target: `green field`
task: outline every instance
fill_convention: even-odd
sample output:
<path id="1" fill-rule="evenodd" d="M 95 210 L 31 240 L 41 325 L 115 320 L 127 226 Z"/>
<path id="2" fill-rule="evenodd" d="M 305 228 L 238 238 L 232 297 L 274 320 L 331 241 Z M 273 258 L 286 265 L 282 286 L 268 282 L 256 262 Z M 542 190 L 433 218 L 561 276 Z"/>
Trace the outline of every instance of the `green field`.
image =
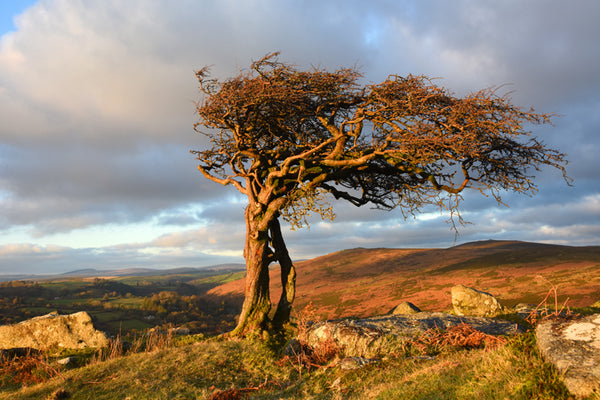
<path id="1" fill-rule="evenodd" d="M 135 276 L 108 278 L 78 278 L 35 281 L 17 281 L 0 283 L 0 324 L 14 323 L 37 316 L 57 311 L 63 314 L 85 311 L 89 313 L 98 329 L 103 330 L 113 335 L 145 330 L 155 326 L 186 326 L 195 332 L 209 333 L 222 331 L 229 328 L 239 308 L 240 299 L 224 298 L 215 298 L 205 295 L 207 291 L 224 282 L 243 277 L 244 272 L 229 270 L 222 271 L 206 270 L 199 270 L 184 274 L 163 274 L 152 276 Z M 223 325 L 224 320 L 229 322 Z"/>

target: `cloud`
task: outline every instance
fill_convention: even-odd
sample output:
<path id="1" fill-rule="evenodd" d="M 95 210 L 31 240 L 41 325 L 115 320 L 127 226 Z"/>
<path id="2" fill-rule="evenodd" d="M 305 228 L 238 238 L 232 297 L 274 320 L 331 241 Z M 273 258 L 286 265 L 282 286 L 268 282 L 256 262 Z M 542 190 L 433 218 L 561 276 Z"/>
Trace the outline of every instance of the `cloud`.
<path id="1" fill-rule="evenodd" d="M 75 265 L 122 265 L 119 256 L 141 264 L 165 265 L 169 262 L 200 264 L 200 260 L 241 253 L 243 246 L 245 201 L 237 191 L 202 179 L 188 150 L 202 148 L 207 138 L 193 131 L 195 102 L 201 99 L 193 71 L 210 64 L 213 75 L 221 79 L 232 76 L 268 52 L 282 51 L 281 59 L 305 68 L 316 66 L 331 69 L 356 65 L 365 73 L 364 82 L 378 82 L 390 74 L 422 74 L 444 78 L 437 82 L 460 94 L 487 87 L 506 84 L 499 92 L 510 91 L 516 104 L 561 115 L 553 119 L 555 126 L 530 127 L 546 144 L 569 154 L 569 175 L 576 179 L 573 189 L 566 186 L 557 171 L 536 171 L 540 192 L 533 198 L 506 193 L 508 209 L 481 195 L 465 194 L 464 216 L 475 225 L 463 228 L 459 241 L 483 238 L 520 238 L 590 244 L 598 240 L 593 237 L 600 220 L 594 205 L 598 198 L 599 105 L 596 97 L 600 84 L 595 67 L 600 63 L 600 50 L 595 41 L 600 31 L 595 20 L 600 8 L 594 1 L 575 5 L 557 0 L 488 2 L 423 0 L 402 2 L 349 0 L 342 4 L 312 0 L 300 2 L 268 0 L 181 1 L 107 0 L 41 0 L 15 19 L 17 29 L 0 37 L 0 243 L 18 243 L 20 265 L 31 255 L 53 256 L 46 268 Z M 287 242 L 297 258 L 343 248 L 361 246 L 445 246 L 454 244 L 454 233 L 435 211 L 426 218 L 403 220 L 401 213 L 359 209 L 336 201 L 336 222 L 325 224 L 315 218 L 310 230 L 286 232 Z M 48 241 L 70 235 L 93 236 L 95 230 L 108 225 L 134 231 L 134 227 L 152 226 L 155 239 L 126 240 L 118 246 L 72 247 L 59 241 L 57 249 Z"/>

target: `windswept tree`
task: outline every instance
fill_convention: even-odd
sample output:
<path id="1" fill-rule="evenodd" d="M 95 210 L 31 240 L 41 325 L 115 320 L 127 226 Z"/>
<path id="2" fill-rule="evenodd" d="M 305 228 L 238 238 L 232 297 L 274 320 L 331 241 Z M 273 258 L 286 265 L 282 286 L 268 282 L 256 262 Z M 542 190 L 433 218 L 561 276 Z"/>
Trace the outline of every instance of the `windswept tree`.
<path id="1" fill-rule="evenodd" d="M 512 104 L 508 96 L 498 96 L 495 89 L 485 89 L 460 98 L 423 76 L 390 76 L 380 84 L 361 84 L 362 76 L 356 68 L 343 68 L 333 72 L 318 68 L 303 70 L 279 61 L 275 53 L 253 63 L 250 69 L 224 81 L 212 80 L 206 67 L 196 73 L 205 98 L 197 105 L 199 121 L 194 128 L 208 137 L 211 144 L 207 149 L 192 151 L 199 161 L 198 169 L 206 178 L 223 185 L 232 185 L 249 199 L 245 210 L 246 236 L 244 255 L 246 262 L 245 299 L 238 324 L 232 334 L 243 335 L 251 331 L 280 327 L 288 320 L 295 294 L 295 271 L 282 236 L 280 218 L 300 227 L 307 213 L 314 212 L 333 219 L 333 213 L 327 199 L 343 199 L 357 206 L 370 205 L 384 209 L 400 209 L 405 216 L 418 214 L 426 206 L 438 206 L 456 217 L 462 200 L 461 193 L 467 189 L 492 196 L 500 203 L 503 190 L 533 194 L 537 190 L 532 173 L 545 165 L 557 168 L 565 175 L 565 155 L 544 145 L 526 131 L 526 124 L 549 124 L 551 115 L 524 110 Z M 273 318 L 268 317 L 272 307 L 269 294 L 269 265 L 275 262 L 280 264 L 283 290 Z"/>

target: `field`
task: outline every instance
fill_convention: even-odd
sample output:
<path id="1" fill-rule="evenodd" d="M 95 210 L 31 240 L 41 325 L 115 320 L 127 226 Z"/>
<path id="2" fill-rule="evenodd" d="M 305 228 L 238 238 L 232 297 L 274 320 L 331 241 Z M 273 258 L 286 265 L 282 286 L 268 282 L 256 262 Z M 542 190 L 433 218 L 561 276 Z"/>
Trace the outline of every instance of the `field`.
<path id="1" fill-rule="evenodd" d="M 36 316 L 56 311 L 64 314 L 86 310 L 92 317 L 97 328 L 113 335 L 137 333 L 156 326 L 185 326 L 195 333 L 216 334 L 232 328 L 240 303 L 240 299 L 220 296 L 206 295 L 207 290 L 225 282 L 243 277 L 244 272 L 237 270 L 199 270 L 186 273 L 133 276 L 102 278 L 77 277 L 48 279 L 37 281 L 16 281 L 0 283 L 0 323 L 13 323 Z"/>

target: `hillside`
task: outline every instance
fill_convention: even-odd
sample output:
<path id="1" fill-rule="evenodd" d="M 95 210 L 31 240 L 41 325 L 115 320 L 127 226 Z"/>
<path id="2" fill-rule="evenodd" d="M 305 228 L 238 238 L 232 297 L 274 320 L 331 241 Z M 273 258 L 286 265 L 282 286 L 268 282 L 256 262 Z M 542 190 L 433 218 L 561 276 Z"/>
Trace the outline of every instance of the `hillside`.
<path id="1" fill-rule="evenodd" d="M 287 331 L 283 337 L 265 335 L 260 338 L 241 340 L 206 335 L 174 336 L 152 329 L 126 347 L 118 336 L 104 352 L 66 350 L 8 358 L 0 362 L 0 399 L 135 399 L 193 398 L 232 399 L 247 394 L 252 398 L 271 399 L 331 399 L 400 398 L 571 399 L 555 368 L 543 360 L 536 346 L 535 335 L 531 332 L 508 339 L 497 346 L 474 347 L 415 341 L 396 348 L 376 363 L 354 370 L 344 370 L 336 364 L 343 355 L 335 352 L 319 362 L 303 363 L 301 356 L 283 356 L 286 341 L 293 335 L 299 336 L 303 326 L 299 324 L 299 329 Z M 310 301 L 321 317 L 370 316 L 387 312 L 400 301 L 407 300 L 428 311 L 448 310 L 450 306 L 450 287 L 459 283 L 484 289 L 496 295 L 506 306 L 521 302 L 540 303 L 553 283 L 558 289 L 560 303 L 569 298 L 569 306 L 585 307 L 600 299 L 600 247 L 572 247 L 519 242 L 486 241 L 457 246 L 447 249 L 356 249 L 341 251 L 298 263 L 298 297 L 295 309 L 302 310 Z M 177 294 L 172 290 L 212 288 L 208 292 L 220 298 L 243 295 L 242 272 L 230 271 L 222 275 L 185 275 L 84 281 L 48 282 L 33 288 L 50 290 L 51 285 L 92 292 L 106 286 L 112 291 L 124 288 Z M 140 301 L 135 294 L 121 298 L 116 294 L 98 302 L 113 313 L 113 303 Z M 271 273 L 274 301 L 278 294 L 279 275 L 276 267 Z M 233 324 L 233 311 L 215 316 L 216 320 L 226 319 Z M 116 308 L 118 312 L 140 313 L 140 308 Z M 75 362 L 64 365 L 57 361 L 71 356 Z M 598 307 L 579 311 L 598 313 Z M 21 286 L 6 286 L 6 290 L 17 290 Z M 61 298 L 54 301 L 74 300 Z"/>
<path id="2" fill-rule="evenodd" d="M 370 249 L 360 248 L 341 251 L 297 263 L 297 290 L 296 309 L 301 309 L 311 301 L 321 316 L 327 318 L 355 316 L 360 317 L 386 313 L 401 301 L 409 301 L 426 311 L 443 311 L 451 308 L 450 288 L 458 283 L 484 290 L 498 297 L 504 305 L 511 306 L 520 303 L 539 303 L 545 297 L 552 285 L 557 286 L 560 303 L 566 302 L 570 307 L 586 307 L 600 299 L 600 246 L 578 247 L 511 241 L 483 241 L 460 245 L 446 249 Z M 243 295 L 243 279 L 217 286 L 208 293 L 218 295 Z M 280 291 L 280 275 L 277 267 L 271 270 L 272 300 L 277 301 Z"/>

